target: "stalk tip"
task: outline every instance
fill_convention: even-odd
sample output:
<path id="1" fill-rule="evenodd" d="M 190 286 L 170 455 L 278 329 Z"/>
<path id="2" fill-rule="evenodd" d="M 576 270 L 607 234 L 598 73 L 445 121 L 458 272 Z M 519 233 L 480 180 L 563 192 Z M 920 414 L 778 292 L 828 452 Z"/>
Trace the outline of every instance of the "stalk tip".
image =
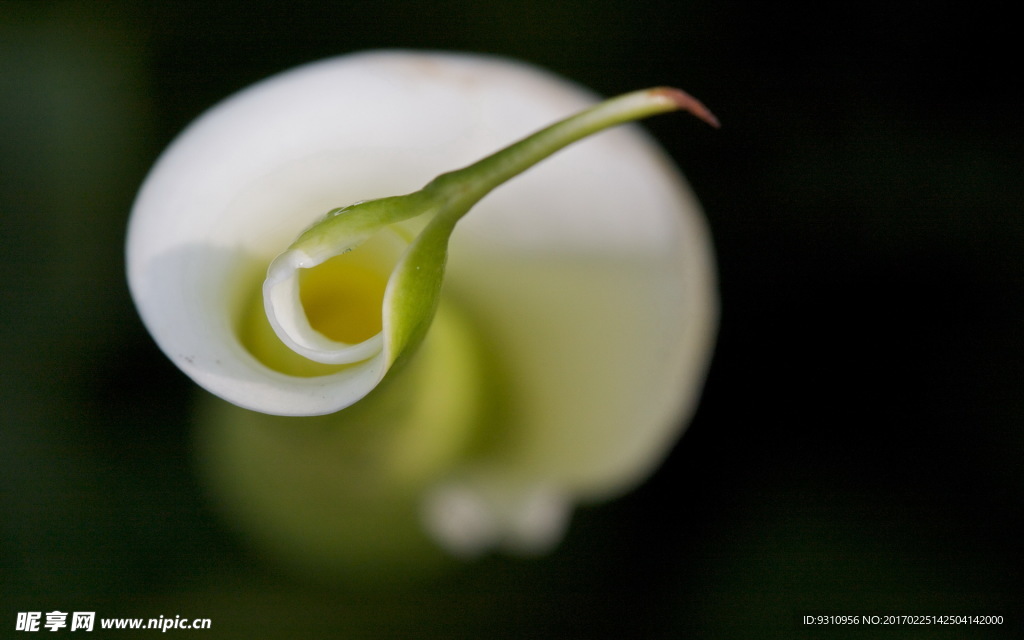
<path id="1" fill-rule="evenodd" d="M 701 102 L 689 94 L 681 90 L 670 87 L 658 87 L 650 90 L 652 95 L 665 98 L 672 102 L 676 108 L 690 113 L 715 128 L 720 128 L 720 123 L 714 114 Z"/>

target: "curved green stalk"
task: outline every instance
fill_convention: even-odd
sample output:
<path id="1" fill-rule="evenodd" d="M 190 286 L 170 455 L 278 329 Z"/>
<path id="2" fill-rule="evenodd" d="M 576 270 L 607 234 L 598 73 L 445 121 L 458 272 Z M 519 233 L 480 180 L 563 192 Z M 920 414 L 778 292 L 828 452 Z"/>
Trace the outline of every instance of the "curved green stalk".
<path id="1" fill-rule="evenodd" d="M 311 360 L 331 364 L 376 363 L 366 382 L 383 375 L 400 357 L 409 353 L 425 335 L 437 306 L 447 257 L 447 243 L 457 221 L 493 189 L 570 144 L 608 128 L 661 113 L 685 109 L 716 128 L 719 122 L 700 102 L 680 90 L 662 87 L 633 92 L 608 100 L 547 127 L 467 167 L 438 176 L 418 192 L 363 202 L 329 212 L 324 218 L 301 234 L 293 244 L 271 264 L 264 286 L 265 308 L 274 330 L 286 345 Z M 386 228 L 413 218 L 422 219 L 421 231 L 411 241 L 390 272 L 383 301 L 381 335 L 354 345 L 331 339 L 317 332 L 308 320 L 300 300 L 298 270 L 313 268 L 332 258 L 351 251 Z"/>

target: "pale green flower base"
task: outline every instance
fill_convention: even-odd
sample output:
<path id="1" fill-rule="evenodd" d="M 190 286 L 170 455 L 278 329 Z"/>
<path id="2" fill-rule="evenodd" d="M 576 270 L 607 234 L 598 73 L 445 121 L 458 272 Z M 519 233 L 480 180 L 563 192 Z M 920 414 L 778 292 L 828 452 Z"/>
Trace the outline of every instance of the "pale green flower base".
<path id="1" fill-rule="evenodd" d="M 200 473 L 205 478 L 211 497 L 224 512 L 225 520 L 271 561 L 307 578 L 384 580 L 399 575 L 404 578 L 451 561 L 422 528 L 422 491 L 472 448 L 480 447 L 478 428 L 485 416 L 487 374 L 473 330 L 451 305 L 443 304 L 416 358 L 355 405 L 335 414 L 302 418 L 274 416 L 245 410 L 207 394 L 201 404 L 196 436 Z"/>

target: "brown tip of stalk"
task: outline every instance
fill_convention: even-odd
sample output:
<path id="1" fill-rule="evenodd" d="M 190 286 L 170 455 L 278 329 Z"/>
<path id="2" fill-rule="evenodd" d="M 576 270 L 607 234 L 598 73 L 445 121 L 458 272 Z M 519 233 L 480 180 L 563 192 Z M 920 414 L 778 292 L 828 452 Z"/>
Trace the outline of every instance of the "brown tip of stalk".
<path id="1" fill-rule="evenodd" d="M 659 87 L 650 90 L 651 95 L 668 99 L 676 108 L 690 113 L 715 128 L 719 128 L 720 124 L 715 115 L 701 102 L 687 93 L 681 90 L 669 87 Z"/>

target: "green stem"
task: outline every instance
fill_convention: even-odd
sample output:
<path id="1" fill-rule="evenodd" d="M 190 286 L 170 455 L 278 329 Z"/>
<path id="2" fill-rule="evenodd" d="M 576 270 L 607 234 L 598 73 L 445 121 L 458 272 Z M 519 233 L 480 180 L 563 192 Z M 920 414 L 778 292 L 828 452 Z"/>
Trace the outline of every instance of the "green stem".
<path id="1" fill-rule="evenodd" d="M 383 347 L 388 367 L 410 351 L 426 334 L 438 302 L 447 256 L 447 242 L 457 221 L 493 189 L 574 142 L 608 128 L 661 113 L 685 109 L 716 128 L 717 120 L 700 102 L 680 90 L 662 87 L 638 91 L 607 100 L 539 131 L 467 167 L 438 176 L 421 190 L 405 195 L 366 201 L 329 212 L 325 218 L 305 231 L 286 251 L 271 263 L 264 286 L 266 309 L 272 328 L 284 344 L 306 358 L 327 364 L 351 364 L 368 361 Z M 310 326 L 299 301 L 298 270 L 315 267 L 335 256 L 349 252 L 388 225 L 417 218 L 422 221 L 410 245 L 391 272 L 384 296 L 384 347 L 372 338 L 356 346 L 326 340 Z"/>
<path id="2" fill-rule="evenodd" d="M 658 87 L 629 93 L 610 99 L 541 130 L 467 167 L 438 176 L 422 190 L 426 194 L 433 194 L 442 204 L 444 213 L 459 218 L 493 189 L 574 142 L 611 127 L 667 112 L 686 110 L 716 128 L 720 125 L 714 115 L 701 103 L 681 90 L 663 87 Z"/>

